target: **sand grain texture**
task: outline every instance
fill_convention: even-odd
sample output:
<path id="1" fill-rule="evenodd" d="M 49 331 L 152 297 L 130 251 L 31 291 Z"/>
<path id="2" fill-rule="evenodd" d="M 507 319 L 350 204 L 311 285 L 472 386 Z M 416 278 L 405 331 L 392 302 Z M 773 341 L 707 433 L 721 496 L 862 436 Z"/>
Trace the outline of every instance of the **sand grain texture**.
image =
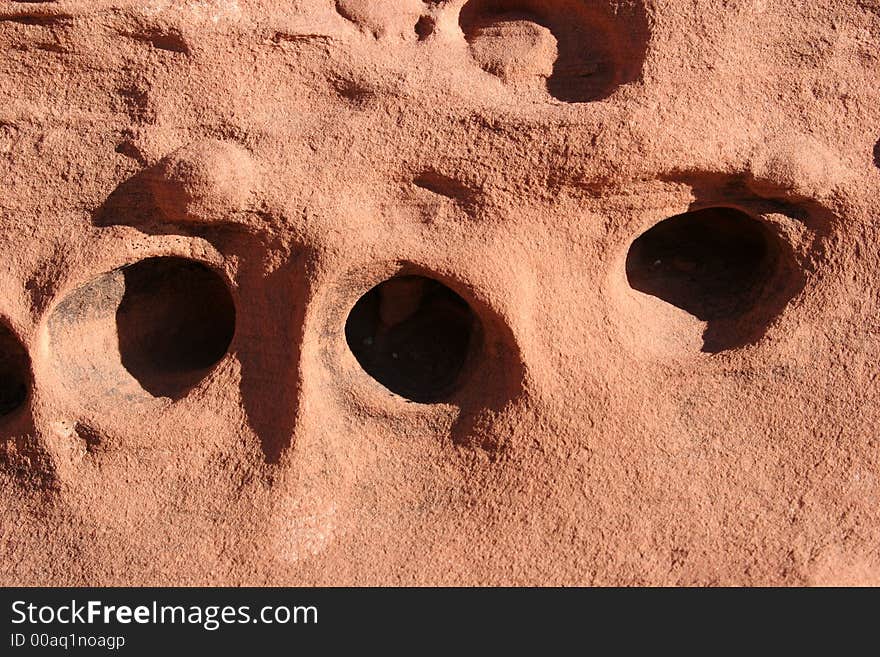
<path id="1" fill-rule="evenodd" d="M 684 0 L 65 0 L 34 2 L 0 1 L 0 583 L 10 585 L 579 584 L 728 585 L 880 584 L 880 5 L 876 1 Z"/>

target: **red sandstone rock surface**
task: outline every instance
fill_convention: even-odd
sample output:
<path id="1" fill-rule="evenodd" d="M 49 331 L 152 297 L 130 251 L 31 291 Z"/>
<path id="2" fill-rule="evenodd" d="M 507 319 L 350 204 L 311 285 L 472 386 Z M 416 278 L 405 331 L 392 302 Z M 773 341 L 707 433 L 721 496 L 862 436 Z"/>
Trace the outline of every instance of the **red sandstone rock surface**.
<path id="1" fill-rule="evenodd" d="M 880 311 L 880 4 L 875 0 L 729 0 L 336 0 L 4 0 L 0 13 L 0 583 L 13 584 L 880 584 Z"/>

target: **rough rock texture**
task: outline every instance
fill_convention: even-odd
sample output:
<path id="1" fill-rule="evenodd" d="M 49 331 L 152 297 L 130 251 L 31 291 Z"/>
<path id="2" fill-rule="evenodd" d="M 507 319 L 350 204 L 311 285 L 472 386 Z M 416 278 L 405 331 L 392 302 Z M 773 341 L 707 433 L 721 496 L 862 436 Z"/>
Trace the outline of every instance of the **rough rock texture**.
<path id="1" fill-rule="evenodd" d="M 0 14 L 0 583 L 13 584 L 880 584 L 880 2 L 876 0 L 433 0 L 64 0 L 2 1 Z"/>

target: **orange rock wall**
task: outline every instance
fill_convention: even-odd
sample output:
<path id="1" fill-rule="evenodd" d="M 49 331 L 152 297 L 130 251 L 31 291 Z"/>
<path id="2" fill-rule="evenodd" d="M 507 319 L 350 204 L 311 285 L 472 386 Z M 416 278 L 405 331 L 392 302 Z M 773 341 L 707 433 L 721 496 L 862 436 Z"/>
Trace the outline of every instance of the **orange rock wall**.
<path id="1" fill-rule="evenodd" d="M 880 4 L 875 0 L 728 0 L 114 0 L 7 1 L 0 3 L 0 464 L 0 584 L 267 585 L 322 584 L 880 584 L 880 283 Z"/>

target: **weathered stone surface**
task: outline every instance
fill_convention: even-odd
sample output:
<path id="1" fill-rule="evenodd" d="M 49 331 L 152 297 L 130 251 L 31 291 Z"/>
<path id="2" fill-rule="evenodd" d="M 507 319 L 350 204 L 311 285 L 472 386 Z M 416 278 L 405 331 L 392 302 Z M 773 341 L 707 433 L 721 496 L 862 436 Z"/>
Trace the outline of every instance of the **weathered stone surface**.
<path id="1" fill-rule="evenodd" d="M 0 4 L 0 584 L 880 584 L 880 283 L 880 9 L 866 1 L 682 0 L 388 0 L 60 0 Z"/>

